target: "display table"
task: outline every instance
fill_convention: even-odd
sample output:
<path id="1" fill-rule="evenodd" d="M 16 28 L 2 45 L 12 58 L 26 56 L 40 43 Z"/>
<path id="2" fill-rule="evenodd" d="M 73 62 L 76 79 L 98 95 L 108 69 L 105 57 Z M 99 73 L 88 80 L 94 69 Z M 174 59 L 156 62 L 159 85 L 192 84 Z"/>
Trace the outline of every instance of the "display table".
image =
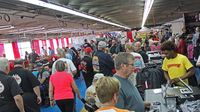
<path id="1" fill-rule="evenodd" d="M 161 112 L 167 112 L 168 110 L 164 102 L 164 100 L 162 96 L 162 89 L 161 88 L 159 89 L 151 89 L 145 90 L 145 101 L 150 102 L 150 103 L 153 102 L 160 102 L 161 104 Z"/>
<path id="2" fill-rule="evenodd" d="M 160 102 L 161 106 L 160 105 L 161 111 L 162 112 L 168 112 L 168 109 L 164 98 L 163 97 L 162 89 L 161 88 L 159 89 L 151 89 L 145 90 L 145 101 L 148 102 L 152 103 L 153 102 Z M 191 87 L 194 93 L 193 92 L 194 99 L 190 99 L 192 100 L 190 101 L 200 99 L 200 94 L 199 96 L 200 92 L 200 89 L 196 87 Z M 179 92 L 179 88 L 175 88 L 172 90 L 173 89 L 169 89 L 169 93 L 172 93 L 176 95 L 176 97 L 180 99 L 183 95 Z"/>

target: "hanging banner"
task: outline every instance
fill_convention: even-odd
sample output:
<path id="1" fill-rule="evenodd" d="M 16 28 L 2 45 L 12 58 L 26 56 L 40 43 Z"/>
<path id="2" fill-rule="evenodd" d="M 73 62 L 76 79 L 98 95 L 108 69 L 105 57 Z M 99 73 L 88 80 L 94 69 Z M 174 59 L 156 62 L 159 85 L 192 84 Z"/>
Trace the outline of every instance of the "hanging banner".
<path id="1" fill-rule="evenodd" d="M 15 59 L 20 58 L 20 55 L 17 42 L 12 42 L 12 45 L 14 57 Z"/>
<path id="2" fill-rule="evenodd" d="M 59 49 L 59 41 L 57 37 L 56 39 L 56 43 Z"/>
<path id="3" fill-rule="evenodd" d="M 65 46 L 69 47 L 69 39 L 70 38 L 66 37 L 66 41 L 67 45 Z"/>
<path id="4" fill-rule="evenodd" d="M 53 39 L 51 39 L 49 40 L 51 49 L 55 50 L 54 49 Z"/>
<path id="5" fill-rule="evenodd" d="M 64 40 L 64 38 L 61 38 L 61 43 L 63 48 L 66 46 Z"/>
<path id="6" fill-rule="evenodd" d="M 0 44 L 0 56 L 3 56 L 5 53 L 4 44 Z"/>
<path id="7" fill-rule="evenodd" d="M 42 40 L 42 46 L 45 48 L 43 49 L 47 49 L 47 45 L 46 40 Z"/>
<path id="8" fill-rule="evenodd" d="M 39 53 L 40 55 L 40 51 L 39 40 L 33 40 L 31 46 L 32 44 L 32 49 L 34 49 L 38 55 Z"/>

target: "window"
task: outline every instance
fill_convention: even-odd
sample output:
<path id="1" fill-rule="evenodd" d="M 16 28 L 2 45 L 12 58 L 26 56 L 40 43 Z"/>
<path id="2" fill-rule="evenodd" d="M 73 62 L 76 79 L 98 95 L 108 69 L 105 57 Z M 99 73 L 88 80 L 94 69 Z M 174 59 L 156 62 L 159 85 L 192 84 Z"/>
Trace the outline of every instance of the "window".
<path id="1" fill-rule="evenodd" d="M 5 43 L 4 45 L 6 58 L 9 60 L 14 60 L 15 58 L 14 57 L 13 50 L 12 43 Z"/>
<path id="2" fill-rule="evenodd" d="M 31 43 L 28 41 L 24 42 L 18 42 L 18 47 L 20 55 L 20 57 L 24 59 L 25 57 L 25 51 L 28 51 L 26 52 L 31 53 L 32 49 L 31 48 Z"/>

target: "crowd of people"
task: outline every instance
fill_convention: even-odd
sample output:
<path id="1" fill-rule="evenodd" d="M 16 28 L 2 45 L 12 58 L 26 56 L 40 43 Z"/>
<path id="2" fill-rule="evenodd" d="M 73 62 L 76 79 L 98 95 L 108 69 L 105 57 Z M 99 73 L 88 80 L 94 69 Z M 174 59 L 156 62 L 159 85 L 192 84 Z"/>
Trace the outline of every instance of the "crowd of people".
<path id="1" fill-rule="evenodd" d="M 79 99 L 84 98 L 87 103 L 97 105 L 95 106 L 99 109 L 95 112 L 99 112 L 112 110 L 112 112 L 129 112 L 127 111 L 143 112 L 151 106 L 151 102 L 145 102 L 141 96 L 136 86 L 136 76 L 146 65 L 151 60 L 146 53 L 152 45 L 160 46 L 157 50 L 163 53 L 164 57 L 162 68 L 166 81 L 171 84 L 182 86 L 179 79 L 180 78 L 190 85 L 189 79 L 195 75 L 195 67 L 187 57 L 181 50 L 179 53 L 179 47 L 175 41 L 169 39 L 162 42 L 159 40 L 152 41 L 150 36 L 149 40 L 141 41 L 143 40 L 136 40 L 133 42 L 128 41 L 128 39 L 122 44 L 118 38 L 111 38 L 107 40 L 97 42 L 92 39 L 89 43 L 86 38 L 80 49 L 70 48 L 67 47 L 63 48 L 57 48 L 57 55 L 49 46 L 48 51 L 43 47 L 40 55 L 37 54 L 34 49 L 30 55 L 27 51 L 24 59 L 16 59 L 14 62 L 14 66 L 10 68 L 9 62 L 6 58 L 0 57 L 0 112 L 40 112 L 40 106 L 54 106 L 56 103 L 62 112 L 72 112 L 76 109 L 75 104 L 76 94 Z M 77 86 L 74 80 L 80 77 L 82 73 L 87 88 L 86 92 L 86 96 L 81 96 Z M 196 45 L 198 45 L 200 39 L 196 39 Z M 86 107 L 81 111 L 86 111 L 90 112 Z M 199 58 L 196 65 L 199 66 L 200 60 Z"/>

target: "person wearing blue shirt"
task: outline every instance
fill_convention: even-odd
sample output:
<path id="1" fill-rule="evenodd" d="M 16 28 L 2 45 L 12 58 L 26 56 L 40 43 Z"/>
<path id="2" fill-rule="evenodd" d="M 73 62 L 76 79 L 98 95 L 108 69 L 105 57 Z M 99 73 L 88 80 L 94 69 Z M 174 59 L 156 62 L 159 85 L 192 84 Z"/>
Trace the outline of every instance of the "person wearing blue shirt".
<path id="1" fill-rule="evenodd" d="M 129 53 L 123 52 L 124 53 L 120 53 L 116 56 L 114 61 L 115 63 L 116 74 L 114 74 L 114 78 L 115 76 L 120 82 L 121 86 L 119 94 L 119 97 L 117 102 L 116 107 L 123 109 L 126 109 L 131 111 L 140 112 L 144 112 L 146 107 L 150 106 L 150 103 L 144 103 L 144 102 L 137 89 L 134 85 L 128 78 L 132 73 L 134 69 L 134 59 L 133 55 Z"/>

